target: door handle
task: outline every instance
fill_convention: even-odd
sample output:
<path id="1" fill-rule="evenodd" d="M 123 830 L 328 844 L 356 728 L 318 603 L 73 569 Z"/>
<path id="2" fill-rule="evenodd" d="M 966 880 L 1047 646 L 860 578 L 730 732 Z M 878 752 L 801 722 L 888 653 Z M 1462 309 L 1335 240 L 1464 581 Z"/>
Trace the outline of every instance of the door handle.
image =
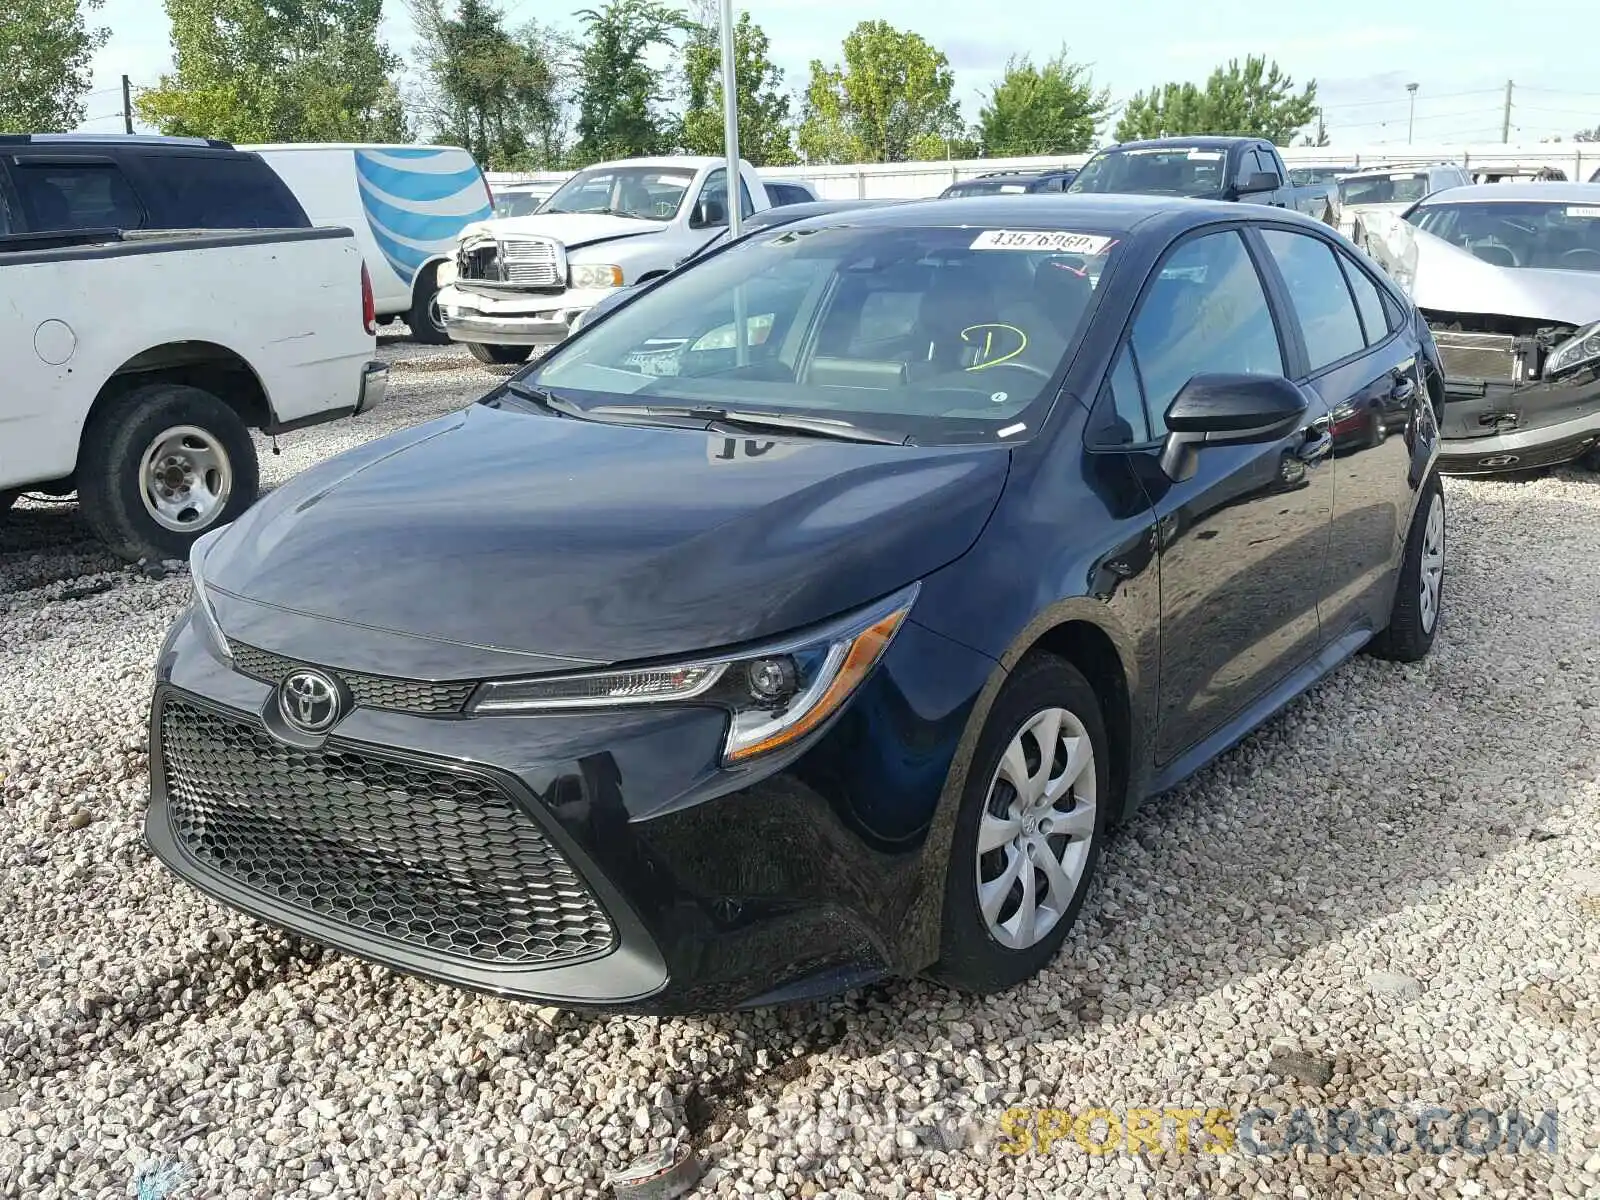
<path id="1" fill-rule="evenodd" d="M 1324 418 L 1304 428 L 1305 441 L 1294 452 L 1296 457 L 1307 464 L 1317 462 L 1329 454 L 1333 445 L 1333 437 L 1330 423 Z"/>
<path id="2" fill-rule="evenodd" d="M 1416 384 L 1414 379 L 1409 375 L 1398 377 L 1389 394 L 1391 401 L 1400 403 L 1409 402 L 1416 393 Z"/>

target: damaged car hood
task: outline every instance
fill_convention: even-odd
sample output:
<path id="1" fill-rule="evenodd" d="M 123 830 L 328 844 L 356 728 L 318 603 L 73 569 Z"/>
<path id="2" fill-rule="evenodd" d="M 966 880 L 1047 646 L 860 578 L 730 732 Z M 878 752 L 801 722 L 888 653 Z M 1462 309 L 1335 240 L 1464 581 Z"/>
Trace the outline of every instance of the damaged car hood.
<path id="1" fill-rule="evenodd" d="M 1600 273 L 1543 268 L 1509 268 L 1488 262 L 1393 215 L 1379 213 L 1364 222 L 1363 248 L 1411 298 L 1418 309 L 1516 317 L 1559 324 L 1584 325 L 1600 319 Z"/>

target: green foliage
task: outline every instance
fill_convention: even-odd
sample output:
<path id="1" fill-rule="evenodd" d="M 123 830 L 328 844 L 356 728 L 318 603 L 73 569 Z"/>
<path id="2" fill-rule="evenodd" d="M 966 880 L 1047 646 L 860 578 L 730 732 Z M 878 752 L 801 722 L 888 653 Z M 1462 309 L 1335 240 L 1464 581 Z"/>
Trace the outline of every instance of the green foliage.
<path id="1" fill-rule="evenodd" d="M 677 139 L 675 123 L 662 110 L 666 89 L 663 72 L 649 66 L 645 56 L 654 45 L 670 45 L 674 33 L 687 27 L 683 13 L 654 0 L 609 0 L 603 8 L 578 12 L 585 25 L 585 39 L 578 66 L 577 103 L 577 142 L 572 152 L 572 165 L 668 152 Z"/>
<path id="2" fill-rule="evenodd" d="M 462 145 L 488 170 L 543 169 L 559 166 L 563 154 L 567 43 L 556 33 L 534 22 L 515 33 L 507 32 L 501 13 L 485 0 L 462 0 L 455 17 L 446 17 L 441 0 L 411 0 L 410 6 L 431 88 L 421 102 L 436 140 Z"/>
<path id="3" fill-rule="evenodd" d="M 1595 127 L 1587 130 L 1582 130 L 1574 135 L 1573 140 L 1580 143 L 1591 143 L 1600 142 L 1600 124 Z"/>
<path id="4" fill-rule="evenodd" d="M 1292 80 L 1264 57 L 1249 56 L 1242 67 L 1236 59 L 1214 71 L 1202 90 L 1191 83 L 1172 82 L 1137 94 L 1128 101 L 1114 133 L 1118 141 L 1196 134 L 1211 134 L 1261 137 L 1287 146 L 1296 131 L 1306 126 L 1317 114 L 1315 81 L 1308 82 L 1297 95 Z"/>
<path id="5" fill-rule="evenodd" d="M 170 23 L 176 71 L 136 100 L 141 118 L 168 134 L 213 137 L 239 142 L 298 141 L 409 141 L 409 133 L 393 76 L 400 62 L 377 37 L 382 0 L 164 0 Z"/>
<path id="6" fill-rule="evenodd" d="M 0 61 L 6 64 L 0 79 L 0 133 L 62 132 L 76 127 L 86 115 L 83 101 L 91 82 L 90 61 L 107 38 L 107 29 L 86 27 L 84 12 L 99 9 L 103 0 L 99 0 L 9 0 L 0 16 Z"/>
<path id="7" fill-rule="evenodd" d="M 978 134 L 985 156 L 1008 157 L 1080 153 L 1090 149 L 1098 126 L 1105 120 L 1110 104 L 1109 89 L 1094 89 L 1088 68 L 1068 60 L 1065 47 L 1042 67 L 1035 67 L 1028 56 L 1008 61 L 1003 79 L 993 87 L 979 115 Z"/>
<path id="8" fill-rule="evenodd" d="M 769 40 L 763 30 L 752 22 L 747 12 L 740 12 L 735 29 L 735 69 L 739 130 L 739 151 L 742 158 L 757 166 L 780 165 L 796 162 L 792 141 L 789 98 L 782 89 L 783 72 L 769 60 Z M 682 146 L 689 153 L 711 155 L 725 154 L 720 27 L 705 20 L 691 27 L 685 51 L 686 107 L 682 124 Z"/>
<path id="9" fill-rule="evenodd" d="M 962 136 L 959 108 L 952 97 L 953 78 L 947 58 L 918 34 L 896 29 L 883 21 L 861 21 L 843 42 L 843 64 L 829 67 L 814 59 L 798 139 L 801 152 L 809 162 L 906 161 L 944 158 L 949 142 Z"/>

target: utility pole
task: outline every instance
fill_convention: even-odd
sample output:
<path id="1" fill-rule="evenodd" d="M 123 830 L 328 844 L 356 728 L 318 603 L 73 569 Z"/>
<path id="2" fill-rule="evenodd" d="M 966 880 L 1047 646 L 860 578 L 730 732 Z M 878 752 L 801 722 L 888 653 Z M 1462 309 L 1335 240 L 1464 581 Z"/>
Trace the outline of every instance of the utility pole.
<path id="1" fill-rule="evenodd" d="M 125 133 L 130 134 L 134 133 L 131 105 L 131 88 L 129 76 L 125 74 L 120 77 L 123 102 L 123 113 L 125 129 Z"/>
<path id="2" fill-rule="evenodd" d="M 1410 104 L 1408 120 L 1408 130 L 1407 145 L 1412 144 L 1413 138 L 1416 95 L 1419 85 L 1413 82 L 1406 85 L 1410 98 Z"/>
<path id="3" fill-rule="evenodd" d="M 1508 144 L 1509 138 L 1514 81 L 1508 80 L 1506 84 L 1503 110 L 1502 133 L 1502 144 Z"/>

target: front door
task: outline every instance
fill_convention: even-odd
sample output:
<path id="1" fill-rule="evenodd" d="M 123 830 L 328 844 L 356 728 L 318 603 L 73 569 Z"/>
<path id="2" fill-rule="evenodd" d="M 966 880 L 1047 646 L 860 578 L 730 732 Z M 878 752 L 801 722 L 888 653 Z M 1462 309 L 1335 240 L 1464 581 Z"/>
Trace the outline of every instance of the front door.
<path id="1" fill-rule="evenodd" d="M 1281 440 L 1262 444 L 1202 446 L 1194 475 L 1176 484 L 1160 471 L 1154 453 L 1140 467 L 1158 519 L 1162 623 L 1156 760 L 1161 766 L 1204 739 L 1321 648 L 1318 602 L 1334 496 L 1326 406 L 1311 392 L 1305 423 Z M 1291 356 L 1278 328 L 1254 260 L 1239 231 L 1226 230 L 1189 237 L 1166 256 L 1141 300 L 1118 374 L 1138 382 L 1154 443 L 1165 437 L 1164 413 L 1185 383 L 1196 374 L 1216 372 L 1288 375 Z"/>

